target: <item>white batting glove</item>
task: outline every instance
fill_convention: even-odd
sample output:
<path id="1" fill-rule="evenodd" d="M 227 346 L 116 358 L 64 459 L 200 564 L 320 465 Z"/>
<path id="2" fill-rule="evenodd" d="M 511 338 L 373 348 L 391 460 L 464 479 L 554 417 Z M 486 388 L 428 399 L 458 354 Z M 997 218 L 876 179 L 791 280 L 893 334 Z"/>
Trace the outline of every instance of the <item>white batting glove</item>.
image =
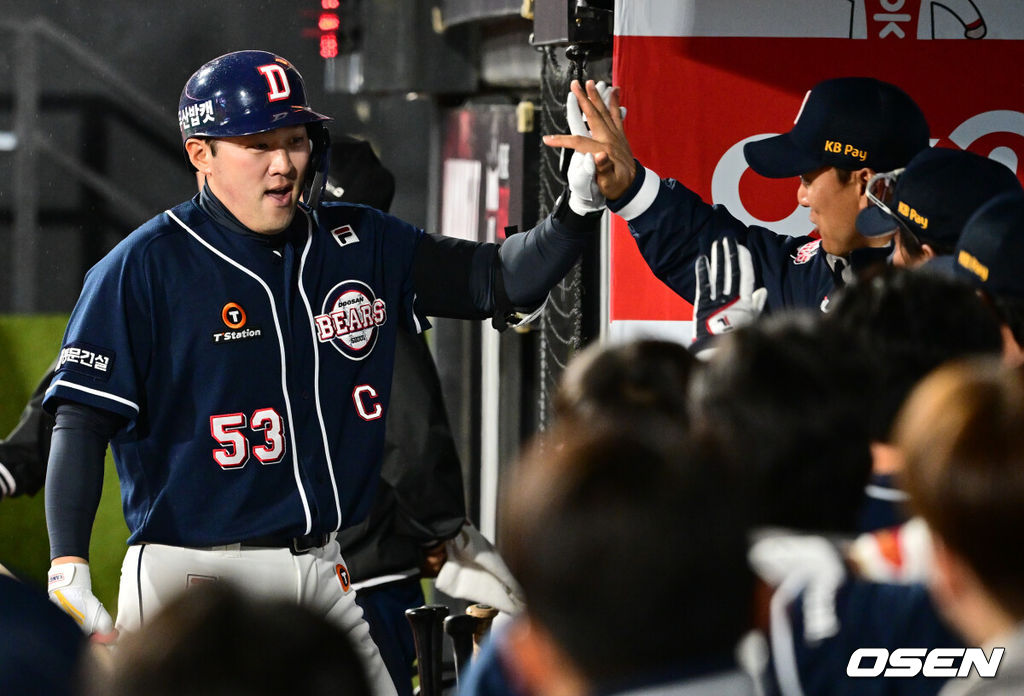
<path id="1" fill-rule="evenodd" d="M 88 636 L 94 633 L 107 634 L 113 630 L 113 622 L 110 615 L 92 592 L 90 568 L 88 564 L 80 563 L 62 563 L 51 566 L 48 575 L 48 592 L 50 599 L 75 620 Z"/>
<path id="2" fill-rule="evenodd" d="M 570 190 L 569 207 L 578 214 L 583 215 L 601 210 L 605 207 L 606 201 L 596 181 L 596 165 L 592 154 L 588 153 L 573 152 L 567 172 L 567 182 Z M 566 113 L 571 135 L 590 136 L 590 132 L 576 96 L 570 90 L 566 102 Z M 597 83 L 596 88 L 607 107 L 613 88 L 602 81 Z"/>
<path id="3" fill-rule="evenodd" d="M 804 612 L 804 636 L 807 641 L 818 641 L 835 635 L 840 628 L 835 602 L 836 593 L 845 580 L 847 573 L 838 549 L 824 537 L 809 535 L 793 535 L 768 531 L 757 534 L 748 551 L 748 562 L 758 577 L 777 592 L 772 601 L 790 601 L 801 593 Z"/>
<path id="4" fill-rule="evenodd" d="M 694 321 L 693 342 L 703 341 L 708 338 L 730 332 L 741 326 L 752 323 L 762 312 L 767 298 L 767 290 L 763 286 L 754 290 L 755 276 L 751 254 L 745 246 L 730 238 L 723 238 L 712 243 L 710 263 L 705 255 L 698 258 L 695 266 L 696 286 L 694 305 Z"/>

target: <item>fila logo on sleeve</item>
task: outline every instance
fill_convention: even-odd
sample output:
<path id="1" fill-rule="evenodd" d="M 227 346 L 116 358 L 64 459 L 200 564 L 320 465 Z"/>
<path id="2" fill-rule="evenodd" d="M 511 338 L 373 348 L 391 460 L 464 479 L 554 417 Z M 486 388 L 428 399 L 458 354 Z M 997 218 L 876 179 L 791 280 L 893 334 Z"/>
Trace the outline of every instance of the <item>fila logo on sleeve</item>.
<path id="1" fill-rule="evenodd" d="M 276 63 L 259 66 L 258 71 L 263 74 L 268 83 L 269 89 L 267 96 L 268 100 L 272 102 L 288 98 L 291 94 L 291 89 L 284 69 Z"/>
<path id="2" fill-rule="evenodd" d="M 331 234 L 335 241 L 342 247 L 344 247 L 349 244 L 357 243 L 360 241 L 353 228 L 349 225 L 344 225 L 331 230 Z"/>

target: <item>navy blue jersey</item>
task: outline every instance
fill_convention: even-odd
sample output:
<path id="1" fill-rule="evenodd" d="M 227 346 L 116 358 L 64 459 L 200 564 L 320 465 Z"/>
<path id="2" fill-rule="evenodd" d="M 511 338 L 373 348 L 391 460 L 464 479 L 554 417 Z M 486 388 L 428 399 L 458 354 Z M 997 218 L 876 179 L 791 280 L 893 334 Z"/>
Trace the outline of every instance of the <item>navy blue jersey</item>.
<path id="1" fill-rule="evenodd" d="M 695 291 L 694 263 L 699 255 L 708 255 L 714 240 L 730 237 L 745 245 L 751 253 L 757 286 L 767 288 L 766 314 L 787 307 L 827 309 L 829 294 L 848 277 L 835 263 L 836 258 L 822 250 L 820 239 L 808 236 L 796 237 L 778 234 L 761 226 L 748 226 L 738 220 L 724 207 L 706 203 L 695 193 L 673 179 L 661 179 L 653 172 L 637 164 L 637 175 L 629 190 L 619 199 L 608 202 L 608 208 L 625 219 L 644 259 L 655 275 L 679 295 L 693 303 Z M 888 256 L 888 249 L 860 249 L 851 256 L 850 263 L 855 269 Z"/>
<path id="2" fill-rule="evenodd" d="M 378 477 L 398 322 L 416 331 L 410 266 L 423 232 L 393 217 L 362 206 L 329 203 L 312 215 L 299 209 L 282 246 L 271 246 L 267 240 L 230 231 L 213 222 L 193 199 L 146 222 L 89 271 L 66 332 L 56 376 L 47 394 L 47 403 L 68 399 L 125 416 L 128 424 L 111 440 L 131 543 L 148 542 L 204 547 L 270 534 L 292 536 L 333 531 L 366 515 Z"/>
<path id="3" fill-rule="evenodd" d="M 918 675 L 912 678 L 851 678 L 845 673 L 851 657 L 858 648 L 882 647 L 891 651 L 901 647 L 936 648 L 962 648 L 962 642 L 941 619 L 923 585 L 901 585 L 874 583 L 848 577 L 832 595 L 832 606 L 826 609 L 805 601 L 806 592 L 790 605 L 787 614 L 791 622 L 792 650 L 803 693 L 840 696 L 929 696 L 938 692 L 945 680 Z M 808 609 L 820 612 L 834 612 L 838 628 L 834 634 L 824 638 L 808 638 Z"/>

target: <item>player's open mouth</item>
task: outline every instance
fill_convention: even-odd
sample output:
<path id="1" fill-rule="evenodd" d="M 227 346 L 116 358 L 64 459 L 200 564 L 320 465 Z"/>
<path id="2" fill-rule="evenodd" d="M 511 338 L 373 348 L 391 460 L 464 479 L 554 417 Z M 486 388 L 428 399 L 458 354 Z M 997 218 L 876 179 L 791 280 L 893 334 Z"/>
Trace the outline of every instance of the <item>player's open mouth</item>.
<path id="1" fill-rule="evenodd" d="M 291 203 L 291 198 L 293 189 L 291 185 L 284 186 L 272 189 L 267 189 L 266 195 L 280 205 L 286 205 Z"/>

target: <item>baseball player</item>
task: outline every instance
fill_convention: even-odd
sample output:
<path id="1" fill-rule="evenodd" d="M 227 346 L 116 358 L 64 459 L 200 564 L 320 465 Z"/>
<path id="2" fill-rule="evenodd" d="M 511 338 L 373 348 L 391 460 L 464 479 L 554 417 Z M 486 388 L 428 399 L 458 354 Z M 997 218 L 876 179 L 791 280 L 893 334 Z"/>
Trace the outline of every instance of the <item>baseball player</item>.
<path id="1" fill-rule="evenodd" d="M 953 255 L 954 273 L 977 288 L 984 300 L 995 312 L 1000 322 L 1003 341 L 1003 360 L 1008 365 L 1017 366 L 1024 365 L 1024 280 L 1020 272 L 1024 259 L 1024 193 L 1019 191 L 1005 193 L 986 202 L 966 223 Z"/>
<path id="2" fill-rule="evenodd" d="M 695 298 L 694 264 L 701 255 L 709 256 L 713 242 L 730 236 L 749 250 L 755 274 L 754 287 L 765 287 L 764 312 L 769 313 L 788 306 L 826 309 L 831 291 L 851 280 L 860 268 L 885 259 L 892 249 L 870 247 L 871 241 L 856 232 L 856 214 L 869 205 L 865 185 L 875 173 L 903 167 L 915 154 L 928 146 L 929 131 L 923 113 L 908 95 L 895 86 L 871 78 L 853 77 L 823 81 L 808 92 L 791 131 L 744 145 L 746 162 L 759 174 L 774 178 L 800 177 L 797 193 L 799 204 L 808 208 L 817 233 L 806 237 L 782 236 L 762 227 L 744 225 L 723 207 L 709 204 L 673 179 L 662 179 L 633 158 L 618 112 L 618 92 L 613 95 L 610 108 L 601 102 L 595 85 L 588 81 L 585 92 L 575 81 L 571 89 L 587 117 L 592 134 L 544 136 L 545 145 L 571 148 L 594 156 L 596 184 L 608 202 L 608 208 L 625 219 L 642 255 L 656 276 L 692 304 Z"/>
<path id="3" fill-rule="evenodd" d="M 860 212 L 857 218 L 857 230 L 866 237 L 893 236 L 895 248 L 892 260 L 894 265 L 919 266 L 938 257 L 951 255 L 968 219 L 986 202 L 1002 193 L 1021 192 L 1021 184 L 1014 172 L 1004 165 L 990 158 L 967 151 L 938 147 L 933 147 L 918 153 L 904 169 L 878 173 L 868 182 L 867 195 L 873 204 Z"/>
<path id="4" fill-rule="evenodd" d="M 90 633 L 109 635 L 114 624 L 92 592 L 87 560 L 91 525 L 99 497 L 106 443 L 113 449 L 130 537 L 121 577 L 117 630 L 134 630 L 172 596 L 194 584 L 228 578 L 259 594 L 291 597 L 347 629 L 364 654 L 377 693 L 395 693 L 354 599 L 349 574 L 333 537 L 338 530 L 362 520 L 373 500 L 379 472 L 397 326 L 420 329 L 425 315 L 492 320 L 497 327 L 518 307 L 536 306 L 573 263 L 596 228 L 603 206 L 581 204 L 571 189 L 541 224 L 498 246 L 435 236 L 365 206 L 318 202 L 329 159 L 325 117 L 308 107 L 301 74 L 285 59 L 264 51 L 239 51 L 209 61 L 190 78 L 181 95 L 178 119 L 189 162 L 206 180 L 201 194 L 145 222 L 90 270 L 66 331 L 58 368 L 43 405 L 57 413 L 45 492 L 51 550 L 50 593 Z"/>

